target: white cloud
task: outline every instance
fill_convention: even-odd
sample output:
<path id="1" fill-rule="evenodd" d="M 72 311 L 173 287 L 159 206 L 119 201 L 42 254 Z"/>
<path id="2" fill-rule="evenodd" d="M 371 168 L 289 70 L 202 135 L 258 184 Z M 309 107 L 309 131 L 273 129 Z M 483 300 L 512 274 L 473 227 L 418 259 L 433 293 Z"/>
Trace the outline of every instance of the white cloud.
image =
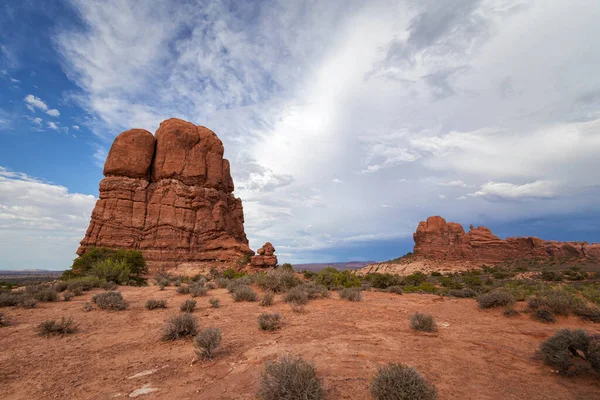
<path id="1" fill-rule="evenodd" d="M 33 117 L 32 122 L 35 124 L 39 126 L 41 126 L 42 120 L 41 118 L 37 117 L 35 118 L 34 119 Z"/>
<path id="2" fill-rule="evenodd" d="M 33 112 L 36 108 L 44 111 L 48 111 L 48 107 L 46 103 L 39 98 L 31 94 L 28 94 L 24 99 L 27 104 L 25 105 Z"/>
<path id="3" fill-rule="evenodd" d="M 76 130 L 79 130 L 81 128 L 77 125 L 73 125 L 72 128 Z"/>
<path id="4" fill-rule="evenodd" d="M 11 171 L 0 166 L 0 251 L 3 255 L 3 268 L 65 268 L 69 266 L 78 245 L 78 241 L 82 239 L 96 200 L 94 196 L 76 193 L 70 193 L 66 187 L 42 181 L 22 173 Z"/>
<path id="5" fill-rule="evenodd" d="M 47 114 L 53 117 L 57 117 L 60 116 L 60 112 L 56 109 L 51 109 L 47 111 L 46 110 L 46 115 Z"/>
<path id="6" fill-rule="evenodd" d="M 47 122 L 48 129 L 49 128 L 55 130 L 59 131 L 58 130 L 60 129 L 58 125 L 58 123 L 52 122 Z"/>
<path id="7" fill-rule="evenodd" d="M 11 82 L 14 83 L 20 83 L 21 81 L 17 79 L 13 78 L 10 78 Z"/>
<path id="8" fill-rule="evenodd" d="M 393 1 L 389 0 L 313 2 L 309 6 L 283 0 L 254 7 L 243 3 L 232 9 L 216 1 L 173 7 L 166 3 L 106 1 L 101 3 L 72 1 L 86 28 L 59 32 L 54 40 L 67 74 L 83 91 L 74 99 L 92 115 L 86 126 L 103 139 L 110 139 L 121 130 L 137 127 L 155 130 L 162 119 L 179 116 L 210 127 L 223 139 L 236 185 L 236 194 L 244 200 L 246 228 L 253 249 L 270 239 L 298 260 L 306 249 L 334 247 L 355 238 L 409 237 L 419 220 L 438 213 L 452 220 L 472 218 L 507 220 L 533 216 L 561 215 L 597 205 L 596 171 L 600 169 L 600 75 L 596 74 L 600 53 L 588 51 L 600 44 L 600 30 L 594 17 L 600 10 L 600 2 L 582 0 L 577 8 L 566 2 L 535 0 Z M 95 155 L 99 164 L 105 160 L 108 141 L 99 146 Z M 394 214 L 375 205 L 384 202 L 394 205 Z M 460 208 L 450 199 L 466 200 Z M 570 51 L 556 52 L 557 45 Z M 526 201 L 514 208 L 517 199 Z"/>
<path id="9" fill-rule="evenodd" d="M 341 184 L 344 183 L 343 180 L 337 178 L 333 178 L 335 179 L 332 179 L 332 182 L 337 184 Z"/>

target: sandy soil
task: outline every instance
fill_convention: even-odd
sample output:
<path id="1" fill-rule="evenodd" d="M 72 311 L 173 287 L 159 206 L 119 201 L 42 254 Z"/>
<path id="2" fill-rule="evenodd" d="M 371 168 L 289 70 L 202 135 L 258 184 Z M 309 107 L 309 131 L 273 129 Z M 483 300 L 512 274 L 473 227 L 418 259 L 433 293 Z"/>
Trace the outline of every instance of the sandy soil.
<path id="1" fill-rule="evenodd" d="M 430 295 L 413 294 L 400 296 L 382 292 L 366 292 L 362 302 L 354 303 L 341 300 L 334 293 L 331 298 L 311 301 L 303 314 L 296 314 L 277 296 L 275 304 L 267 310 L 283 314 L 284 324 L 280 331 L 269 333 L 258 331 L 256 318 L 264 309 L 256 303 L 235 303 L 224 289 L 211 290 L 209 294 L 222 300 L 222 308 L 209 309 L 207 297 L 197 298 L 199 309 L 195 313 L 202 327 L 221 327 L 223 339 L 222 346 L 214 361 L 191 364 L 194 354 L 191 341 L 160 342 L 160 331 L 168 316 L 179 313 L 179 304 L 190 296 L 176 294 L 174 286 L 160 292 L 155 285 L 144 288 L 120 288 L 130 307 L 124 312 L 82 311 L 83 302 L 90 300 L 92 292 L 68 302 L 42 303 L 35 309 L 1 308 L 13 322 L 12 326 L 0 329 L 0 397 L 4 399 L 104 399 L 128 397 L 139 388 L 159 390 L 138 397 L 147 399 L 254 399 L 263 364 L 286 352 L 300 355 L 314 362 L 327 390 L 329 399 L 369 399 L 368 387 L 378 365 L 390 362 L 402 362 L 415 367 L 438 388 L 441 399 L 600 399 L 600 382 L 597 376 L 589 375 L 567 378 L 561 377 L 534 357 L 539 343 L 560 328 L 583 328 L 600 334 L 600 326 L 571 317 L 560 318 L 557 324 L 548 325 L 534 321 L 524 314 L 514 318 L 503 317 L 501 309 L 480 311 L 472 299 L 451 299 Z M 35 335 L 34 327 L 46 318 L 73 317 L 80 327 L 78 334 L 47 339 Z M 440 327 L 437 334 L 416 333 L 409 328 L 408 317 L 416 311 L 432 314 Z M 169 309 L 147 311 L 143 305 L 149 298 L 168 300 Z"/>

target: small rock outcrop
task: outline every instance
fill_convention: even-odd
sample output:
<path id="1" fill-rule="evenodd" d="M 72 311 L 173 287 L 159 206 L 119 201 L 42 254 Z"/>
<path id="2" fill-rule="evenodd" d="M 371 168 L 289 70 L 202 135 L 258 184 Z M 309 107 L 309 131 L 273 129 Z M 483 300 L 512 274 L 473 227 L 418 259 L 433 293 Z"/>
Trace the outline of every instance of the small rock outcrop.
<path id="1" fill-rule="evenodd" d="M 274 268 L 278 265 L 278 261 L 277 256 L 274 255 L 275 249 L 273 245 L 269 242 L 267 242 L 261 248 L 257 250 L 257 255 L 253 256 L 250 263 L 252 267 L 261 268 Z"/>
<path id="2" fill-rule="evenodd" d="M 585 258 L 600 259 L 600 244 L 584 242 L 567 242 L 547 241 L 534 237 L 518 237 L 502 239 L 494 235 L 491 230 L 483 226 L 472 227 L 466 234 L 461 224 L 447 221 L 439 216 L 433 216 L 424 221 L 420 222 L 416 231 L 413 236 L 415 242 L 414 254 L 434 259 L 491 262 L 498 262 L 510 259 L 527 258 L 540 258 L 563 257 L 585 259 Z"/>
<path id="3" fill-rule="evenodd" d="M 104 167 L 105 178 L 100 182 L 100 195 L 93 211 L 90 224 L 76 254 L 84 254 L 89 247 L 124 248 L 141 250 L 148 261 L 175 264 L 206 261 L 236 261 L 245 255 L 252 255 L 244 230 L 244 218 L 241 200 L 233 195 L 234 186 L 228 160 L 223 158 L 224 151 L 223 144 L 216 134 L 207 128 L 178 119 L 170 119 L 161 123 L 154 136 L 146 130 L 134 129 L 123 132 L 114 141 Z"/>

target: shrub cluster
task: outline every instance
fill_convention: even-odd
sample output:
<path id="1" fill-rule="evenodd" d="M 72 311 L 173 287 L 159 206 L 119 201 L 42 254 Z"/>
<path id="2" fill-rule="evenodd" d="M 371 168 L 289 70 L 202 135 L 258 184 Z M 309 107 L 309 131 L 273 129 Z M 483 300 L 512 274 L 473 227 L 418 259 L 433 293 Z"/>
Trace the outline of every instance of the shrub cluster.
<path id="1" fill-rule="evenodd" d="M 150 299 L 146 301 L 145 306 L 148 310 L 151 310 L 159 308 L 167 308 L 167 301 L 165 300 L 160 300 Z"/>
<path id="2" fill-rule="evenodd" d="M 379 368 L 376 376 L 371 383 L 370 390 L 372 397 L 376 400 L 412 400 L 416 399 L 423 400 L 433 400 L 437 399 L 437 392 L 434 386 L 425 380 L 414 368 L 394 363 Z"/>
<path id="3" fill-rule="evenodd" d="M 470 288 L 465 288 L 461 289 L 451 289 L 447 292 L 448 296 L 450 296 L 460 298 L 476 298 L 478 294 L 476 291 Z"/>
<path id="4" fill-rule="evenodd" d="M 67 334 L 75 333 L 77 331 L 77 327 L 74 323 L 72 318 L 66 319 L 63 316 L 60 321 L 52 320 L 47 320 L 43 322 L 36 327 L 36 330 L 40 336 L 48 337 L 51 336 Z"/>
<path id="5" fill-rule="evenodd" d="M 37 301 L 24 292 L 0 292 L 0 307 L 5 307 L 16 306 L 26 308 L 31 308 L 36 307 Z"/>
<path id="6" fill-rule="evenodd" d="M 294 287 L 285 294 L 283 299 L 287 303 L 292 303 L 300 305 L 304 305 L 308 303 L 309 299 L 307 294 L 299 287 Z"/>
<path id="7" fill-rule="evenodd" d="M 8 318 L 4 313 L 0 313 L 0 327 L 4 327 L 10 325 Z"/>
<path id="8" fill-rule="evenodd" d="M 294 287 L 300 285 L 301 281 L 296 276 L 292 269 L 285 269 L 280 267 L 275 270 L 270 271 L 266 273 L 259 273 L 254 276 L 254 281 L 261 289 L 270 290 L 276 293 L 287 291 Z"/>
<path id="9" fill-rule="evenodd" d="M 237 287 L 232 291 L 232 296 L 235 302 L 239 302 L 244 301 L 253 302 L 257 300 L 257 295 L 249 286 L 245 285 L 241 285 Z"/>
<path id="10" fill-rule="evenodd" d="M 58 300 L 58 295 L 56 291 L 52 288 L 47 287 L 49 288 L 43 288 L 33 293 L 33 298 L 39 301 L 44 302 L 53 302 Z"/>
<path id="11" fill-rule="evenodd" d="M 75 259 L 71 268 L 63 273 L 61 279 L 66 280 L 78 277 L 82 277 L 90 275 L 106 281 L 111 281 L 122 284 L 129 284 L 131 280 L 141 283 L 145 281 L 141 276 L 147 272 L 147 268 L 146 263 L 141 252 L 136 250 L 131 250 L 121 249 L 117 250 L 105 248 L 90 248 L 82 255 Z"/>
<path id="12" fill-rule="evenodd" d="M 109 291 L 104 293 L 95 294 L 92 298 L 92 302 L 94 303 L 101 309 L 112 311 L 119 311 L 127 309 L 127 304 L 124 300 L 120 292 L 113 292 Z"/>
<path id="13" fill-rule="evenodd" d="M 268 362 L 263 373 L 260 384 L 259 397 L 264 400 L 296 399 L 311 400 L 320 400 L 325 398 L 325 391 L 313 365 L 307 361 L 298 356 L 282 356 L 278 362 Z"/>
<path id="14" fill-rule="evenodd" d="M 590 335 L 582 329 L 575 330 L 561 329 L 557 333 L 540 344 L 539 351 L 545 363 L 558 369 L 559 373 L 563 375 L 570 375 L 579 372 L 573 360 L 582 358 L 589 363 L 593 369 L 600 372 L 600 335 Z"/>
<path id="15" fill-rule="evenodd" d="M 189 291 L 189 292 L 192 297 L 205 296 L 207 295 L 208 290 L 203 284 L 199 283 L 195 283 L 195 284 L 190 286 Z"/>
<path id="16" fill-rule="evenodd" d="M 163 328 L 162 339 L 166 341 L 180 339 L 189 336 L 193 336 L 197 334 L 198 328 L 198 321 L 192 314 L 188 313 L 170 317 Z"/>
<path id="17" fill-rule="evenodd" d="M 260 305 L 263 306 L 269 306 L 273 305 L 274 301 L 274 294 L 272 291 L 268 290 L 266 290 L 260 302 Z"/>
<path id="18" fill-rule="evenodd" d="M 183 312 L 188 313 L 192 313 L 195 311 L 196 305 L 197 304 L 196 300 L 188 299 L 187 298 L 180 306 L 180 310 Z"/>
<path id="19" fill-rule="evenodd" d="M 258 325 L 261 330 L 272 331 L 280 328 L 281 322 L 280 314 L 276 313 L 271 314 L 266 312 L 261 314 L 258 318 Z"/>
<path id="20" fill-rule="evenodd" d="M 394 286 L 390 286 L 385 289 L 386 292 L 393 293 L 400 295 L 402 295 L 404 292 L 401 286 L 393 285 Z"/>
<path id="21" fill-rule="evenodd" d="M 362 284 L 360 278 L 351 272 L 346 270 L 342 271 L 339 271 L 333 267 L 328 267 L 318 272 L 314 278 L 315 282 L 324 286 L 329 290 L 337 288 L 362 287 Z"/>
<path id="22" fill-rule="evenodd" d="M 362 294 L 360 288 L 343 288 L 339 293 L 339 295 L 341 299 L 345 299 L 349 301 L 357 302 L 362 300 Z"/>
<path id="23" fill-rule="evenodd" d="M 412 329 L 420 331 L 429 332 L 433 332 L 437 331 L 437 326 L 432 316 L 420 313 L 414 313 L 410 318 L 410 325 Z"/>
<path id="24" fill-rule="evenodd" d="M 398 286 L 403 285 L 404 281 L 402 277 L 397 275 L 389 274 L 374 273 L 370 273 L 365 275 L 364 279 L 373 287 L 379 289 L 386 289 L 393 286 Z"/>
<path id="25" fill-rule="evenodd" d="M 214 298 L 214 297 L 209 299 L 209 302 L 212 308 L 220 308 L 220 300 L 218 298 Z"/>
<path id="26" fill-rule="evenodd" d="M 75 295 L 73 292 L 64 292 L 63 296 L 63 300 L 66 301 L 68 301 L 73 300 L 71 299 L 76 296 Z"/>
<path id="27" fill-rule="evenodd" d="M 501 290 L 497 290 L 484 294 L 480 294 L 477 298 L 478 304 L 479 302 L 479 307 L 483 309 L 487 308 L 500 307 L 504 307 L 512 304 L 516 301 L 513 295 L 506 291 Z"/>
<path id="28" fill-rule="evenodd" d="M 221 330 L 217 328 L 205 328 L 196 335 L 194 339 L 194 345 L 196 349 L 196 354 L 200 357 L 204 359 L 212 359 L 214 356 L 214 351 L 220 346 L 221 340 Z"/>

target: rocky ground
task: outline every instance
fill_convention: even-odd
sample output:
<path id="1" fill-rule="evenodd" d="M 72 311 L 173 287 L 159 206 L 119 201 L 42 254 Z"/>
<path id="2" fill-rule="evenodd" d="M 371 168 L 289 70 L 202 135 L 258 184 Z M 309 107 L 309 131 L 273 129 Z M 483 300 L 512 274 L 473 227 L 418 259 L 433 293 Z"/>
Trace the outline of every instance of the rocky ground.
<path id="1" fill-rule="evenodd" d="M 582 328 L 594 333 L 600 333 L 598 325 L 572 317 L 559 317 L 557 324 L 546 324 L 532 320 L 526 313 L 514 318 L 503 317 L 503 309 L 479 310 L 475 301 L 420 294 L 398 295 L 380 292 L 366 292 L 362 302 L 340 300 L 335 292 L 329 299 L 312 300 L 302 314 L 295 313 L 278 297 L 268 311 L 282 313 L 284 323 L 282 330 L 262 333 L 257 326 L 257 316 L 266 309 L 255 303 L 234 303 L 225 289 L 210 290 L 208 297 L 197 297 L 199 308 L 195 313 L 202 327 L 219 327 L 222 331 L 222 345 L 214 360 L 192 363 L 194 353 L 191 341 L 164 342 L 160 340 L 161 329 L 168 316 L 180 313 L 179 305 L 190 296 L 177 294 L 172 286 L 160 292 L 156 285 L 142 288 L 126 287 L 119 288 L 129 305 L 127 311 L 111 312 L 96 310 L 85 312 L 83 306 L 99 288 L 69 302 L 41 303 L 35 309 L 5 308 L 0 310 L 10 318 L 12 325 L 0 329 L 0 398 L 7 399 L 105 399 L 138 396 L 143 399 L 255 399 L 263 364 L 285 353 L 293 353 L 313 361 L 326 388 L 329 399 L 369 399 L 368 388 L 378 366 L 390 362 L 400 362 L 413 366 L 438 388 L 440 399 L 600 399 L 600 383 L 597 376 L 589 374 L 568 378 L 562 377 L 538 360 L 535 354 L 540 342 L 561 328 Z M 80 325 L 77 333 L 62 337 L 44 338 L 36 335 L 34 327 L 45 319 L 71 316 Z M 418 333 L 410 329 L 408 319 L 415 312 L 431 313 L 438 323 L 439 333 Z M 147 299 L 167 299 L 169 308 L 149 311 L 143 307 Z M 221 299 L 222 308 L 209 308 L 210 295 Z"/>

